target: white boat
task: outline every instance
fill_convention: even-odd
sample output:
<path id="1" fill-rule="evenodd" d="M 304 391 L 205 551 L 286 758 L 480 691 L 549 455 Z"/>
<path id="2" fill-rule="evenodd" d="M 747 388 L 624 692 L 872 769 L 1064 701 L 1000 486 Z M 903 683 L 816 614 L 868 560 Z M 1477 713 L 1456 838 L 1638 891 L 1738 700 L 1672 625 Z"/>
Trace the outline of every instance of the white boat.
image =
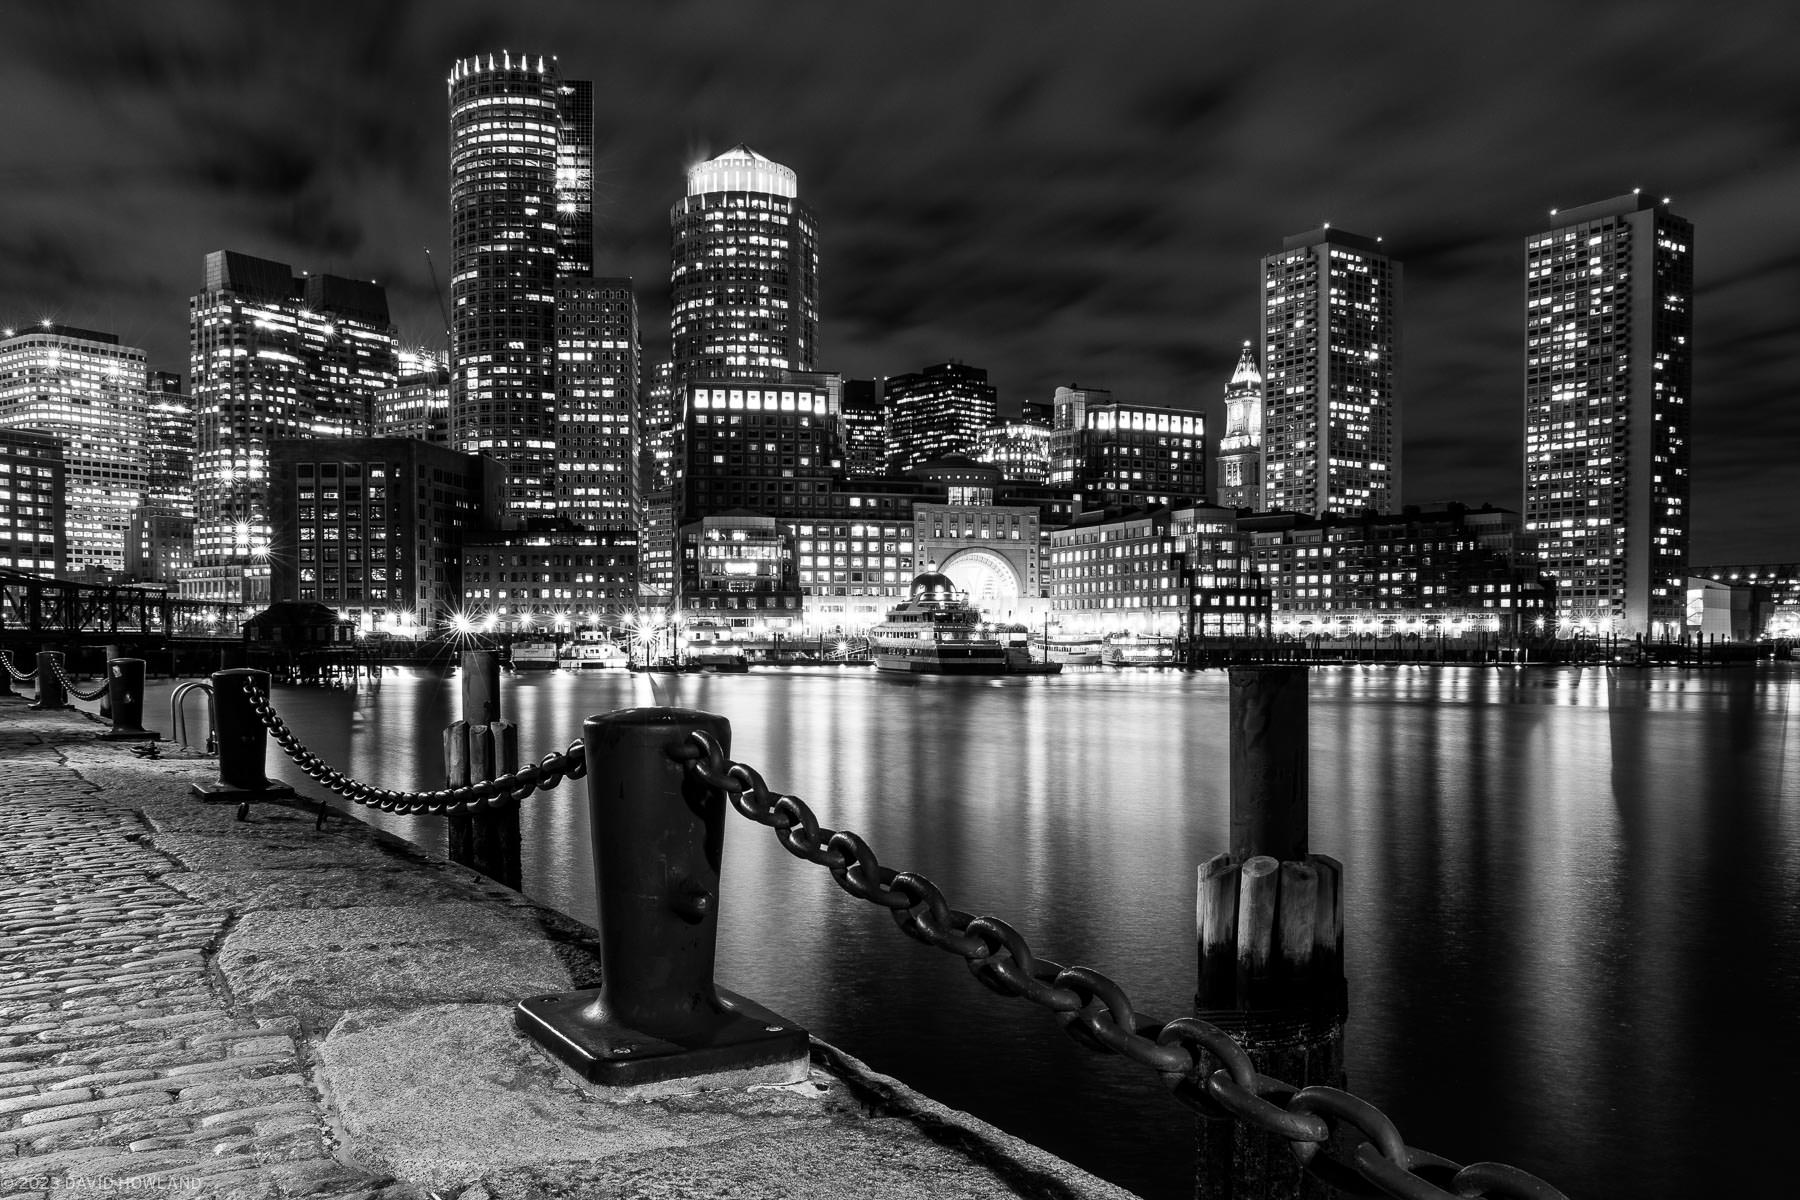
<path id="1" fill-rule="evenodd" d="M 929 569 L 912 580 L 909 598 L 891 609 L 884 620 L 870 631 L 874 662 L 879 671 L 916 674 L 1005 674 L 1008 670 L 1006 648 L 998 633 L 983 623 L 980 613 L 947 576 Z"/>
<path id="2" fill-rule="evenodd" d="M 517 671 L 536 670 L 554 670 L 558 664 L 558 651 L 554 642 L 542 641 L 524 641 L 515 643 L 510 647 L 510 658 L 513 669 Z"/>
<path id="3" fill-rule="evenodd" d="M 1171 667 L 1176 665 L 1175 646 L 1172 638 L 1153 635 L 1124 634 L 1107 637 L 1101 647 L 1101 660 L 1105 665 L 1117 667 Z"/>
<path id="4" fill-rule="evenodd" d="M 576 640 L 563 648 L 561 655 L 561 665 L 566 668 L 579 670 L 616 668 L 623 669 L 629 666 L 629 655 L 625 649 L 609 639 L 598 635 L 581 634 Z"/>
<path id="5" fill-rule="evenodd" d="M 1033 656 L 1040 661 L 1072 666 L 1098 666 L 1102 660 L 1102 637 L 1098 634 L 1068 634 L 1057 632 L 1032 636 L 1031 645 Z"/>

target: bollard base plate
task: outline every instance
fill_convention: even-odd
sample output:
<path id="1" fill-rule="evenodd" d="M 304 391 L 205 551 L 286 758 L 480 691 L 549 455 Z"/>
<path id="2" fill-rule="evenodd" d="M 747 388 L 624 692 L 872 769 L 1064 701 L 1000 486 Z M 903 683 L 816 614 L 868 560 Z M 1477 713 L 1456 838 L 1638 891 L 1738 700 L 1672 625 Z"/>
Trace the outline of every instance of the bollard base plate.
<path id="1" fill-rule="evenodd" d="M 583 1014 L 600 996 L 600 988 L 528 998 L 515 1005 L 516 1026 L 585 1080 L 607 1087 L 633 1087 L 682 1080 L 693 1090 L 796 1082 L 807 1077 L 810 1040 L 805 1030 L 753 1002 L 719 988 L 718 995 L 725 1009 L 702 1031 L 663 1038 L 608 1021 L 595 1021 Z"/>
<path id="2" fill-rule="evenodd" d="M 113 730 L 96 735 L 99 740 L 115 741 L 136 740 L 148 740 L 152 741 L 161 740 L 161 734 L 155 731 L 141 729 Z"/>
<path id="3" fill-rule="evenodd" d="M 259 798 L 267 799 L 292 797 L 296 794 L 293 788 L 285 783 L 270 780 L 257 787 L 246 787 L 215 781 L 197 781 L 191 785 L 191 793 L 209 802 L 230 803 L 240 803 Z"/>

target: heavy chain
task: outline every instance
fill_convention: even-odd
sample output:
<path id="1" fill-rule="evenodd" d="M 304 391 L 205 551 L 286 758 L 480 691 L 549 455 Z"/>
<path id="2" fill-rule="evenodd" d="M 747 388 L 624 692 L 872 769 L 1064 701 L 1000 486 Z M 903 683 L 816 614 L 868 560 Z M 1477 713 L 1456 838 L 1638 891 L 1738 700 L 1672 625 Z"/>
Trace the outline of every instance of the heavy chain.
<path id="1" fill-rule="evenodd" d="M 380 789 L 348 777 L 311 753 L 273 709 L 268 695 L 251 685 L 244 689 L 250 707 L 283 750 L 308 777 L 357 804 L 403 815 L 444 815 L 470 813 L 486 808 L 495 809 L 518 803 L 536 791 L 553 789 L 566 779 L 582 779 L 587 772 L 584 742 L 577 738 L 565 751 L 546 754 L 541 760 L 494 779 L 440 790 L 409 792 Z"/>
<path id="2" fill-rule="evenodd" d="M 78 689 L 70 679 L 60 658 L 53 658 L 49 661 L 58 680 L 66 691 L 78 699 L 90 702 L 98 700 L 105 696 L 109 686 L 107 681 L 103 679 L 99 688 L 91 692 L 84 692 Z"/>
<path id="3" fill-rule="evenodd" d="M 1068 1034 L 1095 1051 L 1120 1054 L 1156 1072 L 1178 1101 L 1205 1115 L 1231 1118 L 1284 1139 L 1306 1170 L 1338 1186 L 1361 1179 L 1377 1194 L 1416 1200 L 1492 1197 L 1498 1200 L 1568 1200 L 1557 1188 L 1519 1169 L 1489 1161 L 1464 1166 L 1407 1145 L 1392 1121 L 1373 1105 L 1339 1089 L 1322 1086 L 1299 1088 L 1258 1072 L 1244 1046 L 1219 1027 L 1194 1017 L 1161 1022 L 1138 1014 L 1121 986 L 1099 972 L 1084 966 L 1069 967 L 1035 955 L 1022 935 L 1003 920 L 953 909 L 939 889 L 921 874 L 884 867 L 859 835 L 823 827 L 808 806 L 794 795 L 772 792 L 755 769 L 728 759 L 716 739 L 696 730 L 676 753 L 695 777 L 721 793 L 740 814 L 772 829 L 781 846 L 797 857 L 824 866 L 844 891 L 888 909 L 904 934 L 963 958 L 975 979 L 1000 994 L 1024 998 L 1052 1012 Z"/>
<path id="4" fill-rule="evenodd" d="M 35 667 L 29 672 L 20 672 L 13 663 L 10 652 L 0 648 L 0 662 L 3 662 L 6 670 L 13 680 L 20 682 L 30 682 L 37 677 L 39 671 Z"/>

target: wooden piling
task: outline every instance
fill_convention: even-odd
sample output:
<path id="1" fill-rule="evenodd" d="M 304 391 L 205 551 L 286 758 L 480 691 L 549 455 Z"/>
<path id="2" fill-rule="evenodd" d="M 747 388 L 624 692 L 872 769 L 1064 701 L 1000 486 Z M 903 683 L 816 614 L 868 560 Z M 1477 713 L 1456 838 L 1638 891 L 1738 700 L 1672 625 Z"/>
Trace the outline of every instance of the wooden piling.
<path id="1" fill-rule="evenodd" d="M 1237 910 L 1239 890 L 1239 867 L 1229 854 L 1221 853 L 1204 863 L 1199 869 L 1196 922 L 1199 935 L 1200 988 L 1195 998 L 1201 1010 L 1232 1008 L 1236 1000 Z"/>
<path id="2" fill-rule="evenodd" d="M 1307 796 L 1307 667 L 1294 665 L 1231 667 L 1229 673 L 1230 851 L 1239 861 L 1265 854 L 1280 861 L 1302 861 L 1307 853 L 1308 827 Z"/>

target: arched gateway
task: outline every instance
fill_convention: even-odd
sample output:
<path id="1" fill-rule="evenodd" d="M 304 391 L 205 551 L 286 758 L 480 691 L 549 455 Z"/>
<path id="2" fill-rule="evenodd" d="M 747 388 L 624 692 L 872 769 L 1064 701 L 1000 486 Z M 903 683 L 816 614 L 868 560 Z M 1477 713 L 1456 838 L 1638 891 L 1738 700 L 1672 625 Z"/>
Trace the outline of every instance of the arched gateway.
<path id="1" fill-rule="evenodd" d="M 939 570 L 953 580 L 958 589 L 966 593 L 971 603 L 990 614 L 1014 608 L 1021 597 L 1021 582 L 1017 570 L 1005 557 L 991 550 L 980 548 L 969 548 L 955 552 L 940 565 Z"/>

